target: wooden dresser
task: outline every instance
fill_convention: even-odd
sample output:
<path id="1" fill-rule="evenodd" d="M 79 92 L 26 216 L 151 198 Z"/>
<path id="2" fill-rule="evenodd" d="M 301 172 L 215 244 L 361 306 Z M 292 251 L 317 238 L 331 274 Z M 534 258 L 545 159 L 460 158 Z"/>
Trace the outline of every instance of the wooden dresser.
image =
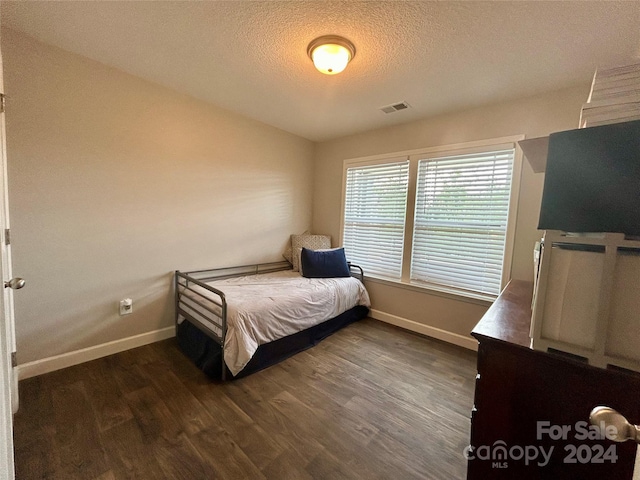
<path id="1" fill-rule="evenodd" d="M 578 360 L 560 354 L 535 351 L 528 347 L 531 315 L 532 282 L 512 281 L 472 331 L 479 344 L 474 406 L 471 417 L 471 433 L 467 480 L 507 479 L 532 479 L 575 480 L 601 479 L 632 480 L 637 446 L 633 442 L 617 443 L 601 438 L 603 432 L 590 427 L 588 416 L 593 407 L 603 405 L 616 409 L 634 424 L 640 424 L 640 375 L 634 372 L 596 368 Z"/>

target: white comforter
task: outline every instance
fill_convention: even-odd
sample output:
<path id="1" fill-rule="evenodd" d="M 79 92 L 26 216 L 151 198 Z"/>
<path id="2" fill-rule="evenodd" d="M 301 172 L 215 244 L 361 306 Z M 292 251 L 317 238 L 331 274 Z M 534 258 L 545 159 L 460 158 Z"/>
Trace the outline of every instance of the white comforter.
<path id="1" fill-rule="evenodd" d="M 280 272 L 240 277 L 208 282 L 213 287 L 225 293 L 227 304 L 227 333 L 225 343 L 224 360 L 233 375 L 237 375 L 251 359 L 258 346 L 303 330 L 332 318 L 358 305 L 371 306 L 368 293 L 360 281 L 353 277 L 341 278 L 309 279 L 289 270 Z"/>

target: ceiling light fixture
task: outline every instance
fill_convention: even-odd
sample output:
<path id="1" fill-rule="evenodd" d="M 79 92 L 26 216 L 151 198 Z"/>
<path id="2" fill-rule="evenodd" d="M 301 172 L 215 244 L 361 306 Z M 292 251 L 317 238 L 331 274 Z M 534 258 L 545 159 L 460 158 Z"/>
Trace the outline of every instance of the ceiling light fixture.
<path id="1" fill-rule="evenodd" d="M 329 75 L 334 75 L 343 71 L 349 62 L 354 58 L 356 51 L 355 46 L 348 40 L 342 37 L 334 35 L 327 35 L 315 39 L 308 45 L 307 54 L 312 60 L 316 68 L 322 73 Z"/>

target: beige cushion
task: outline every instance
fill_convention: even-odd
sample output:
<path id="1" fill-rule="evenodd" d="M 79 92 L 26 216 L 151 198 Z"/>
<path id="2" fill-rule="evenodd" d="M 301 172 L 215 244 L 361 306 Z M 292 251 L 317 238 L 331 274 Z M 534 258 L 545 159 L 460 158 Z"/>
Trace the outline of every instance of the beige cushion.
<path id="1" fill-rule="evenodd" d="M 305 248 L 316 250 L 331 248 L 331 237 L 328 235 L 319 235 L 304 234 L 300 235 L 291 235 L 292 253 L 292 262 L 294 271 L 299 271 L 300 267 L 300 257 L 303 246 Z"/>
<path id="2" fill-rule="evenodd" d="M 287 245 L 283 254 L 283 257 L 291 264 L 293 264 L 292 253 L 292 248 L 290 240 Z"/>
<path id="3" fill-rule="evenodd" d="M 292 234 L 288 240 L 287 244 L 283 253 L 283 258 L 285 258 L 289 263 L 293 265 L 293 252 L 292 248 L 291 239 L 293 236 Z M 310 234 L 309 230 L 307 230 L 300 235 L 306 235 Z"/>

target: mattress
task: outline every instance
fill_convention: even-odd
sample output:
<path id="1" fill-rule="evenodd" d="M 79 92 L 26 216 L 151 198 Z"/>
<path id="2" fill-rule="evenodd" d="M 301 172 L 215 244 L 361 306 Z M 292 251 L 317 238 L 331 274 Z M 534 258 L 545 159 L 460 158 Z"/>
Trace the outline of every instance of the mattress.
<path id="1" fill-rule="evenodd" d="M 369 296 L 362 283 L 355 277 L 311 279 L 303 277 L 297 272 L 289 270 L 278 272 L 217 280 L 205 283 L 225 293 L 227 305 L 227 333 L 225 338 L 224 359 L 227 366 L 233 375 L 237 375 L 251 359 L 259 346 L 296 333 L 335 317 L 356 306 L 370 307 Z M 182 298 L 184 308 L 188 312 L 190 303 L 194 300 L 191 292 L 185 292 Z M 215 302 L 215 295 L 206 307 L 219 312 L 220 308 Z M 194 285 L 193 288 L 206 295 L 212 295 L 205 289 Z"/>

